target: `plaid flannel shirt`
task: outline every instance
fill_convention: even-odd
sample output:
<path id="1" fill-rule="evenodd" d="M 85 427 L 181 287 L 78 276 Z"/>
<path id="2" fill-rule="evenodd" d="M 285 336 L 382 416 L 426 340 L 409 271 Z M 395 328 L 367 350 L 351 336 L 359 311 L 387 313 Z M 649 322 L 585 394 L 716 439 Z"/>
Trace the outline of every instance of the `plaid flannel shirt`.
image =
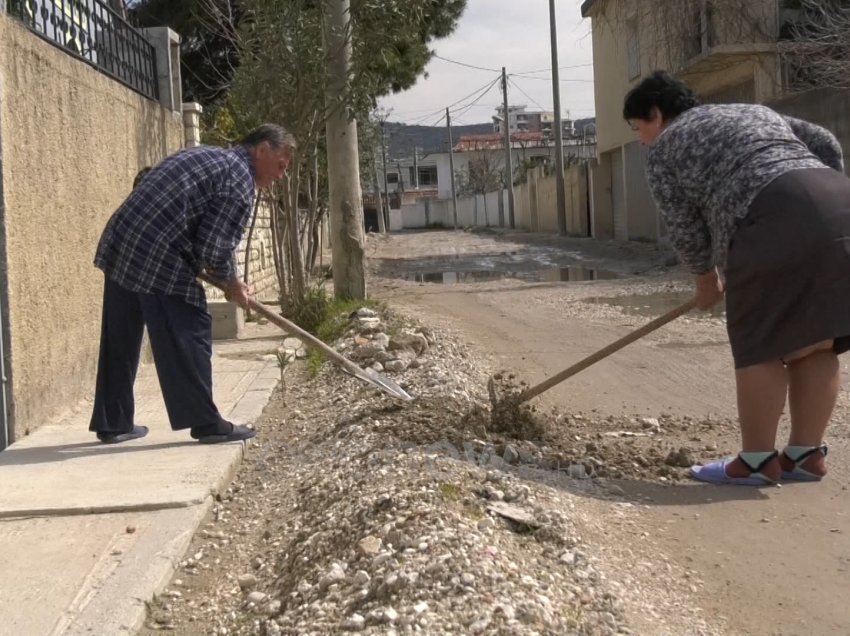
<path id="1" fill-rule="evenodd" d="M 177 296 L 196 306 L 205 307 L 205 294 L 196 277 L 203 269 L 222 281 L 236 276 L 235 252 L 252 212 L 255 193 L 254 166 L 247 148 L 240 147 L 230 150 L 211 147 L 199 147 L 181 151 L 171 155 L 150 171 L 109 220 L 99 242 L 94 263 L 108 278 L 127 290 L 144 293 L 159 293 Z"/>

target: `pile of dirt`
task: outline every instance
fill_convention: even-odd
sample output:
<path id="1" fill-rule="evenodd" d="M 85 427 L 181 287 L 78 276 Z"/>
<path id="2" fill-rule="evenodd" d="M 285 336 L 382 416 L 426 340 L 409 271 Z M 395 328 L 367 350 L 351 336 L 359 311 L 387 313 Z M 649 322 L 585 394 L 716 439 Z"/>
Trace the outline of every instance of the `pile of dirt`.
<path id="1" fill-rule="evenodd" d="M 524 390 L 528 388 L 527 383 L 518 380 L 515 374 L 506 371 L 502 371 L 493 375 L 488 382 L 488 391 L 490 402 L 490 430 L 494 433 L 508 436 L 523 440 L 539 440 L 548 437 L 550 426 L 546 418 L 538 414 L 534 405 L 522 401 L 521 396 Z"/>

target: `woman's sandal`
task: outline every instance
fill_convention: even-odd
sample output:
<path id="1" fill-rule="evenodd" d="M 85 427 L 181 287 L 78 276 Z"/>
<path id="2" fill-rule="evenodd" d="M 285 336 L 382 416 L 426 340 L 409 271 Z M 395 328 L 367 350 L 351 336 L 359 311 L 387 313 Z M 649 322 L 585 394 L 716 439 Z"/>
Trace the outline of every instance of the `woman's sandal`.
<path id="1" fill-rule="evenodd" d="M 729 458 L 702 465 L 691 466 L 691 476 L 696 479 L 707 483 L 750 486 L 762 486 L 775 485 L 776 481 L 761 472 L 770 462 L 778 458 L 778 452 L 774 451 L 759 460 L 758 464 L 754 465 L 746 459 L 743 455 L 764 455 L 764 453 L 739 453 L 737 457 L 750 471 L 750 475 L 746 477 L 732 477 L 727 474 L 726 469 L 736 458 Z"/>
<path id="2" fill-rule="evenodd" d="M 823 480 L 823 475 L 819 475 L 811 472 L 801 467 L 804 462 L 814 454 L 820 452 L 825 458 L 829 448 L 825 445 L 813 447 L 788 447 L 783 451 L 782 455 L 784 459 L 793 464 L 793 469 L 789 471 L 782 470 L 782 479 L 791 481 L 812 482 L 817 482 Z"/>

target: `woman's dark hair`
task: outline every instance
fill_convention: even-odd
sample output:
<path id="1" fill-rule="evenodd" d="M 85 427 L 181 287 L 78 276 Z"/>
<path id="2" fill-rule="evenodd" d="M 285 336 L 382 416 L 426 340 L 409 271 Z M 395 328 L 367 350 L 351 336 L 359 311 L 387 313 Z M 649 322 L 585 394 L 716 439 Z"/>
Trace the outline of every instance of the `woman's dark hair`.
<path id="1" fill-rule="evenodd" d="M 651 112 L 653 108 L 658 108 L 665 122 L 700 104 L 695 95 L 687 85 L 664 71 L 655 71 L 641 82 L 627 94 L 624 104 L 623 115 L 624 119 L 629 120 L 637 119 L 650 120 L 652 116 Z"/>

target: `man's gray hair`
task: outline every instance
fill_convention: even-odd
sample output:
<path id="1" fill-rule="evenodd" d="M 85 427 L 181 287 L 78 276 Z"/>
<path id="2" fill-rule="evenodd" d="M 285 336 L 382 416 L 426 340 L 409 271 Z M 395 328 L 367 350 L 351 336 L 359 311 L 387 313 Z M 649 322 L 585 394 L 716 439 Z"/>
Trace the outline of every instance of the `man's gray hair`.
<path id="1" fill-rule="evenodd" d="M 281 126 L 274 124 L 263 124 L 251 132 L 246 135 L 240 143 L 246 146 L 254 147 L 264 142 L 268 142 L 273 148 L 278 149 L 284 147 L 296 147 L 295 137 Z"/>

